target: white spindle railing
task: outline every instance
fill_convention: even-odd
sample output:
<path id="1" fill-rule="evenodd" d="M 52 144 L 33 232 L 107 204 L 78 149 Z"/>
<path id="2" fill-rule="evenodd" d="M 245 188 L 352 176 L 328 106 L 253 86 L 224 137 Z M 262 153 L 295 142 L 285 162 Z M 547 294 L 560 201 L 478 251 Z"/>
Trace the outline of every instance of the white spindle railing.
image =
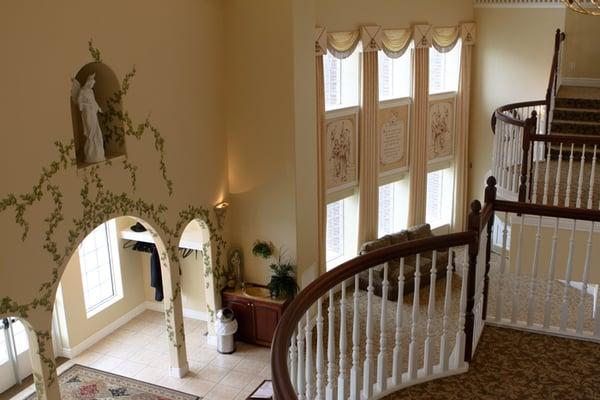
<path id="1" fill-rule="evenodd" d="M 468 249 L 466 245 L 453 248 L 433 250 L 393 260 L 355 275 L 353 280 L 342 280 L 336 287 L 329 290 L 305 311 L 294 333 L 289 348 L 288 369 L 298 399 L 352 399 L 357 400 L 379 398 L 405 387 L 430 379 L 464 372 L 469 365 L 465 362 L 466 334 L 465 329 L 469 267 Z M 474 340 L 478 338 L 483 327 L 481 319 L 485 265 L 485 254 L 478 256 L 476 268 L 476 295 Z M 485 241 L 480 240 L 479 244 L 485 253 Z M 428 291 L 428 301 L 424 303 L 421 299 Z M 395 299 L 390 301 L 392 286 L 396 286 L 393 291 Z"/>

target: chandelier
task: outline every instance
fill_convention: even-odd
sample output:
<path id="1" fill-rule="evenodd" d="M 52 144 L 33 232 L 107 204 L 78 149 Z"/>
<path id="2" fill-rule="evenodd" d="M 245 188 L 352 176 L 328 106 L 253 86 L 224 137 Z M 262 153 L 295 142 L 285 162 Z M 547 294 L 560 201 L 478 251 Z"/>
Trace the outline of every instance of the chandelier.
<path id="1" fill-rule="evenodd" d="M 565 5 L 572 10 L 578 13 L 583 14 L 589 15 L 600 16 L 600 0 L 562 0 Z"/>

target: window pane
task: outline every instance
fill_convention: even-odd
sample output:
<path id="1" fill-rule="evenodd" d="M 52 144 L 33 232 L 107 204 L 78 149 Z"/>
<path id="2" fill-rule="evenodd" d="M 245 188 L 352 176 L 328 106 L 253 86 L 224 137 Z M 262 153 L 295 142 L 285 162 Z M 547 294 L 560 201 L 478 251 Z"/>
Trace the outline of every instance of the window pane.
<path id="1" fill-rule="evenodd" d="M 430 50 L 429 71 L 429 93 L 431 94 L 457 91 L 460 71 L 460 43 L 457 43 L 451 51 L 446 53 L 440 53 L 433 46 Z"/>
<path id="2" fill-rule="evenodd" d="M 359 52 L 357 49 L 353 54 L 344 59 L 338 59 L 329 54 L 324 56 L 324 80 L 325 104 L 326 110 L 329 110 L 355 106 L 359 105 L 359 85 L 360 81 L 359 68 Z"/>
<path id="3" fill-rule="evenodd" d="M 426 222 L 435 227 L 451 223 L 453 205 L 453 184 L 452 167 L 447 169 L 439 170 L 428 173 L 427 180 L 427 193 L 426 216 Z"/>
<path id="4" fill-rule="evenodd" d="M 113 272 L 113 266 L 111 265 L 110 248 L 108 226 L 106 223 L 99 226 L 87 236 L 79 246 L 79 253 L 85 304 L 88 312 L 104 302 L 112 298 L 116 295 L 114 284 Z"/>
<path id="5" fill-rule="evenodd" d="M 402 57 L 395 59 L 390 58 L 382 51 L 378 51 L 379 79 L 379 100 L 382 101 L 400 98 L 409 97 L 410 93 L 411 77 L 411 51 L 409 48 Z"/>
<path id="6" fill-rule="evenodd" d="M 326 261 L 329 262 L 334 260 L 343 256 L 344 252 L 344 201 L 340 200 L 327 205 L 327 216 L 326 239 Z"/>
<path id="7" fill-rule="evenodd" d="M 379 218 L 378 233 L 379 237 L 400 231 L 406 228 L 406 206 L 408 201 L 407 197 L 407 193 L 402 191 L 401 181 L 379 186 Z"/>

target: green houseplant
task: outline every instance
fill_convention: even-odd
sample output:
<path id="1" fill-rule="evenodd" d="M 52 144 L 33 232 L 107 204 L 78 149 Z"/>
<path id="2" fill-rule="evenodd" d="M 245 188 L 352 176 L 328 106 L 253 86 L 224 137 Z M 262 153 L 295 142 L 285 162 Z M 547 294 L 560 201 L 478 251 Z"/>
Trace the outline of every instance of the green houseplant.
<path id="1" fill-rule="evenodd" d="M 299 288 L 296 282 L 294 271 L 295 267 L 289 260 L 282 261 L 281 255 L 277 261 L 269 266 L 272 272 L 271 280 L 267 286 L 273 298 L 283 297 L 292 298 L 295 296 Z"/>
<path id="2" fill-rule="evenodd" d="M 252 252 L 254 256 L 261 257 L 265 259 L 267 259 L 273 255 L 273 244 L 269 242 L 258 240 L 256 240 L 253 245 Z"/>

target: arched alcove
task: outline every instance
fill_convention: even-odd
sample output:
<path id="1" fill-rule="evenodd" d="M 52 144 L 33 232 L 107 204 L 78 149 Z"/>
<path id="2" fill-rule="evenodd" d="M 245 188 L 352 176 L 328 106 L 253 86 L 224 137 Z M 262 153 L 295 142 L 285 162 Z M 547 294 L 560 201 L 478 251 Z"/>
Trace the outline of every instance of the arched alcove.
<path id="1" fill-rule="evenodd" d="M 110 67 L 101 62 L 93 62 L 85 65 L 77 72 L 75 78 L 82 87 L 90 75 L 95 74 L 95 84 L 93 88 L 96 101 L 101 109 L 98 118 L 104 141 L 105 156 L 107 160 L 126 155 L 123 121 L 117 115 L 123 111 L 122 99 L 116 95 L 120 90 L 120 83 L 116 75 Z M 84 130 L 81 113 L 75 101 L 71 97 L 70 102 L 77 164 L 80 168 L 88 165 L 84 160 L 84 147 L 85 141 Z"/>
<path id="2" fill-rule="evenodd" d="M 35 338 L 30 337 L 33 331 L 30 327 L 27 321 L 13 317 L 7 317 L 0 320 L 0 393 L 3 393 L 13 386 L 18 384 L 32 374 L 32 356 L 35 356 L 30 347 L 31 339 L 35 344 Z"/>

